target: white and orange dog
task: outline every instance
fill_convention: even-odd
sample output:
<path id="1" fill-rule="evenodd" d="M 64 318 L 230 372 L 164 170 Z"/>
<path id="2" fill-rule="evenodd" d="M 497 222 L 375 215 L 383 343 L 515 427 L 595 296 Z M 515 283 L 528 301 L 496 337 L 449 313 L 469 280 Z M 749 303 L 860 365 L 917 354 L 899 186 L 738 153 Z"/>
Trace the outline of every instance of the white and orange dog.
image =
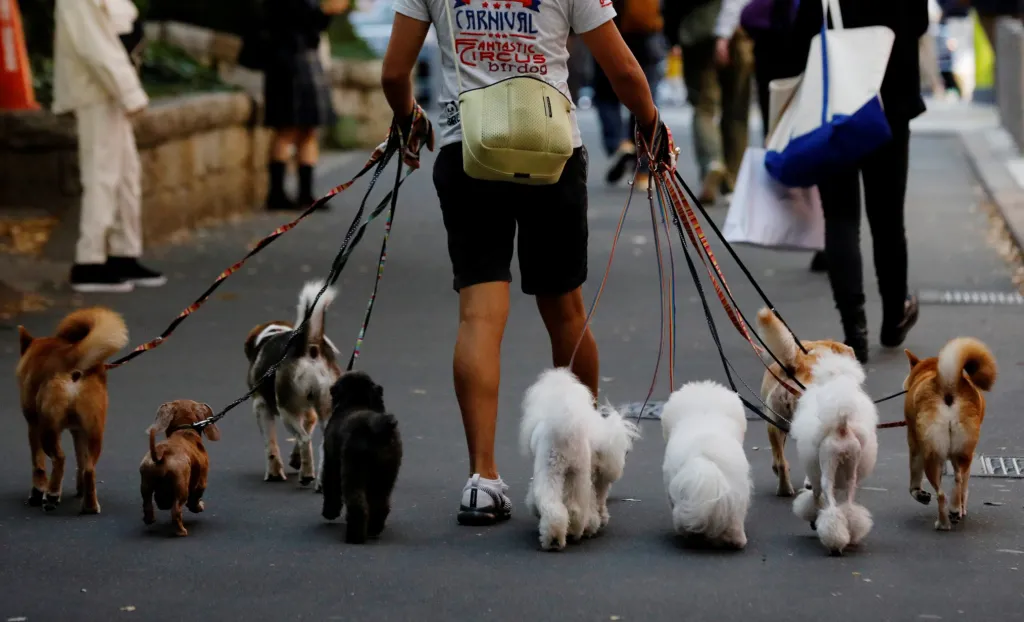
<path id="1" fill-rule="evenodd" d="M 790 431 L 796 441 L 798 452 L 811 486 L 810 490 L 801 490 L 793 504 L 794 514 L 813 524 L 820 540 L 832 554 L 841 554 L 848 546 L 860 544 L 873 525 L 870 512 L 854 501 L 857 488 L 871 473 L 875 465 L 878 449 L 876 431 L 878 416 L 876 406 L 863 388 L 865 376 L 862 366 L 854 359 L 841 354 L 824 353 L 819 356 L 813 370 L 813 380 L 797 403 Z"/>
<path id="2" fill-rule="evenodd" d="M 961 337 L 951 341 L 941 349 L 938 356 L 922 360 L 906 350 L 911 369 L 904 383 L 907 394 L 905 400 L 905 414 L 910 455 L 910 495 L 922 504 L 931 502 L 931 494 L 921 489 L 923 476 L 927 477 L 938 497 L 938 517 L 934 528 L 947 531 L 967 514 L 968 483 L 975 448 L 978 442 L 985 413 L 985 399 L 982 393 L 992 390 L 998 373 L 996 360 L 986 345 L 976 339 Z M 943 466 L 948 459 L 953 465 L 955 484 L 951 508 L 947 511 L 947 500 L 941 485 Z"/>
<path id="3" fill-rule="evenodd" d="M 639 435 L 638 428 L 609 407 L 596 409 L 592 392 L 566 368 L 547 370 L 526 392 L 520 429 L 520 444 L 523 455 L 533 457 L 533 479 L 526 495 L 526 505 L 539 521 L 540 543 L 544 550 L 562 550 L 569 539 L 576 540 L 595 535 L 609 522 L 607 499 L 611 486 L 623 473 L 626 455 Z"/>

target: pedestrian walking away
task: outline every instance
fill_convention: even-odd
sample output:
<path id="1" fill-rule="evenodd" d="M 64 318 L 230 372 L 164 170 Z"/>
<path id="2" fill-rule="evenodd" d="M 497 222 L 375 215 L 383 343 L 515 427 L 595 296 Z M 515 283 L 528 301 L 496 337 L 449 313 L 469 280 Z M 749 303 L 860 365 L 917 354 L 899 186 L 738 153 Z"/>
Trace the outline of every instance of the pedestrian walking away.
<path id="1" fill-rule="evenodd" d="M 667 54 L 662 34 L 664 21 L 661 14 L 658 0 L 612 0 L 617 14 L 615 21 L 628 47 L 643 69 L 652 93 L 656 93 L 661 77 L 661 63 Z M 599 116 L 602 134 L 602 143 L 606 153 L 611 159 L 611 164 L 606 174 L 606 181 L 610 184 L 617 183 L 637 161 L 635 145 L 632 134 L 636 119 L 631 114 L 625 126 L 623 122 L 622 104 L 616 95 L 612 83 L 598 64 L 594 62 L 594 104 Z M 646 190 L 649 183 L 649 171 L 643 167 L 636 173 L 636 182 L 639 189 Z"/>
<path id="2" fill-rule="evenodd" d="M 918 318 L 918 300 L 908 291 L 908 263 L 904 213 L 909 163 L 910 121 L 924 111 L 919 66 L 919 39 L 928 30 L 929 20 L 926 0 L 895 4 L 881 0 L 840 0 L 844 28 L 848 29 L 879 25 L 888 27 L 896 34 L 880 93 L 893 138 L 853 167 L 833 172 L 818 184 L 825 220 L 825 244 L 829 279 L 847 343 L 863 363 L 868 359 L 868 337 L 860 244 L 861 202 L 860 182 L 863 178 L 865 208 L 872 236 L 874 262 L 883 310 L 880 343 L 891 348 L 901 345 Z M 788 75 L 798 75 L 805 66 L 811 39 L 822 30 L 823 12 L 820 2 L 801 2 L 794 27 L 792 54 Z M 831 79 L 843 80 L 842 74 Z"/>
<path id="3" fill-rule="evenodd" d="M 671 44 L 681 46 L 688 100 L 694 110 L 694 145 L 699 171 L 703 181 L 699 197 L 702 203 L 713 204 L 722 193 L 732 193 L 749 139 L 749 122 L 753 65 L 753 44 L 749 36 L 738 26 L 744 0 L 699 0 L 695 2 L 667 2 L 664 8 L 665 34 Z"/>
<path id="4" fill-rule="evenodd" d="M 141 195 L 141 167 L 131 119 L 143 111 L 149 102 L 130 55 L 120 37 L 136 32 L 137 9 L 130 0 L 57 0 L 55 5 L 54 90 L 53 113 L 74 113 L 76 118 L 80 175 L 82 193 L 79 235 L 69 281 L 73 289 L 80 292 L 127 292 L 138 286 L 162 286 L 166 277 L 138 263 L 142 252 Z M 137 46 L 138 38 L 126 36 L 124 41 Z"/>
<path id="5" fill-rule="evenodd" d="M 500 350 L 510 306 L 511 261 L 518 228 L 518 252 L 524 293 L 533 296 L 550 338 L 554 366 L 568 367 L 575 345 L 580 344 L 571 369 L 596 397 L 599 377 L 597 344 L 587 328 L 581 287 L 587 277 L 588 209 L 587 185 L 588 159 L 570 100 L 548 104 L 537 112 L 550 118 L 553 104 L 568 110 L 571 153 L 555 183 L 531 185 L 470 177 L 464 160 L 461 101 L 496 84 L 505 89 L 518 77 L 535 77 L 568 98 L 567 39 L 571 30 L 580 37 L 607 76 L 620 100 L 636 117 L 640 129 L 651 137 L 665 134 L 644 73 L 613 22 L 616 13 L 611 1 L 546 0 L 542 3 L 507 3 L 479 12 L 476 0 L 463 0 L 447 6 L 445 0 L 396 0 L 393 29 L 384 61 L 382 80 L 386 96 L 404 133 L 409 133 L 416 108 L 410 75 L 431 24 L 435 28 L 442 53 L 443 86 L 441 92 L 440 148 L 433 177 L 448 238 L 448 247 L 459 304 L 459 326 L 453 362 L 454 383 L 469 450 L 469 478 L 462 491 L 457 520 L 464 524 L 492 524 L 510 517 L 512 506 L 496 463 L 494 453 L 500 373 Z M 530 54 L 505 51 L 491 40 L 493 36 L 531 36 Z"/>
<path id="6" fill-rule="evenodd" d="M 275 131 L 272 141 L 267 206 L 268 210 L 288 210 L 307 207 L 314 202 L 313 187 L 314 168 L 319 158 L 318 128 L 334 124 L 336 118 L 331 99 L 330 88 L 318 50 L 321 42 L 321 33 L 328 27 L 331 17 L 348 9 L 349 0 L 268 0 L 266 4 L 266 23 L 268 34 L 264 86 L 265 115 L 264 124 Z M 293 148 L 298 162 L 299 192 L 297 203 L 288 198 L 284 189 L 284 179 Z"/>

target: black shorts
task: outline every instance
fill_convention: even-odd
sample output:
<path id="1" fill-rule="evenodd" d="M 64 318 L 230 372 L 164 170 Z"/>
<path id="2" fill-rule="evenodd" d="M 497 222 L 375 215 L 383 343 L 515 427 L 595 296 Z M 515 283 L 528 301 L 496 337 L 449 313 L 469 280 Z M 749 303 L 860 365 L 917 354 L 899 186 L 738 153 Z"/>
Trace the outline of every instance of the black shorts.
<path id="1" fill-rule="evenodd" d="M 584 147 L 577 148 L 567 163 L 558 182 L 548 186 L 530 186 L 505 182 L 484 181 L 471 178 L 464 172 L 461 142 L 442 147 L 435 162 L 433 177 L 448 237 L 448 248 L 453 269 L 455 290 L 486 282 L 510 282 L 512 278 L 510 268 L 518 225 L 518 252 L 523 292 L 529 295 L 558 296 L 571 292 L 582 285 L 587 278 L 588 206 L 587 190 L 588 156 Z"/>

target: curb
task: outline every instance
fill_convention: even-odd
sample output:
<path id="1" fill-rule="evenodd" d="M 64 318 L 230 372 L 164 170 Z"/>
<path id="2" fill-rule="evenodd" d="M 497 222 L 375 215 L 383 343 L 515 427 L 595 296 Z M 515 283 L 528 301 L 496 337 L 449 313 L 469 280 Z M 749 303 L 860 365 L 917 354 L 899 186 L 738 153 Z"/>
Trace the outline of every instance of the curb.
<path id="1" fill-rule="evenodd" d="M 1024 158 L 1009 133 L 1002 126 L 983 130 L 961 132 L 961 139 L 969 162 L 975 175 L 1002 218 L 1018 251 L 1024 250 Z"/>

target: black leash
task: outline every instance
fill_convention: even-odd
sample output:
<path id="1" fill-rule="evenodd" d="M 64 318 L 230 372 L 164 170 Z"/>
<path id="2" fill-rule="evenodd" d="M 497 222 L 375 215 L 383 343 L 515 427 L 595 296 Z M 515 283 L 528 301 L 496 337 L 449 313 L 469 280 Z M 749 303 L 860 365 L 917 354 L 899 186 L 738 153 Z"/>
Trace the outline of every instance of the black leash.
<path id="1" fill-rule="evenodd" d="M 399 188 L 411 172 L 402 177 L 402 162 L 400 158 L 394 187 L 372 211 L 364 223 L 363 218 L 368 199 L 377 181 L 391 159 L 401 148 L 401 134 L 394 122 L 385 151 L 378 163 L 359 208 L 332 263 L 330 270 L 323 286 L 307 309 L 302 322 L 292 330 L 280 359 L 272 364 L 245 394 L 236 399 L 212 416 L 204 420 L 176 428 L 180 429 L 189 428 L 200 431 L 207 426 L 216 423 L 236 407 L 250 399 L 264 383 L 274 375 L 302 330 L 307 326 L 320 299 L 327 289 L 336 283 L 351 254 L 363 236 L 366 228 L 390 204 L 389 218 L 392 217 L 397 200 Z M 372 309 L 372 302 L 367 315 Z"/>

